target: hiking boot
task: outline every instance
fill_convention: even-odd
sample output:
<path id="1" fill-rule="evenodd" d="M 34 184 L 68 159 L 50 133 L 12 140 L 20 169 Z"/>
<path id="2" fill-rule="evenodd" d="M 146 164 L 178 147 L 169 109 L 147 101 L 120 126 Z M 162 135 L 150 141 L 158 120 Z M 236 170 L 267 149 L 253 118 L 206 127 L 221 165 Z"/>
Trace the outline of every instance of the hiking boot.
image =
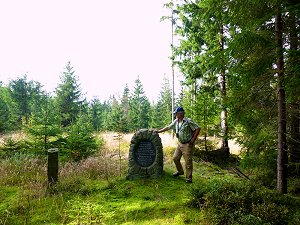
<path id="1" fill-rule="evenodd" d="M 192 183 L 192 180 L 190 179 L 186 179 L 186 183 Z"/>
<path id="2" fill-rule="evenodd" d="M 174 173 L 173 172 L 173 177 L 177 177 L 184 174 L 185 173 L 179 173 L 178 171 Z"/>

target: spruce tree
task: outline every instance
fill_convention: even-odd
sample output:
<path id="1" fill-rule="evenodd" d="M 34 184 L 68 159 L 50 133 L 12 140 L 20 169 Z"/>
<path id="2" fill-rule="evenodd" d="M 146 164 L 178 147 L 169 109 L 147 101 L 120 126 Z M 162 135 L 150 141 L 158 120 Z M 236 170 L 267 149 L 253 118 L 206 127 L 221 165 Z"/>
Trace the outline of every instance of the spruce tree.
<path id="1" fill-rule="evenodd" d="M 38 103 L 40 99 L 43 94 L 42 87 L 40 83 L 36 81 L 31 81 L 33 80 L 28 81 L 27 76 L 28 75 L 24 75 L 20 78 L 18 78 L 10 81 L 8 86 L 9 88 L 11 97 L 16 104 L 17 106 L 17 112 L 19 116 L 19 123 L 24 122 L 24 124 L 28 124 L 28 119 L 32 112 L 39 109 L 38 104 Z"/>
<path id="2" fill-rule="evenodd" d="M 2 86 L 2 84 L 0 84 L 0 133 L 4 133 L 10 131 L 18 129 L 20 127 L 19 124 L 18 119 L 19 117 L 18 112 L 18 108 L 17 104 L 12 97 L 11 98 L 10 92 L 8 87 Z"/>
<path id="3" fill-rule="evenodd" d="M 198 92 L 198 79 L 207 80 L 214 80 L 216 86 L 219 80 L 220 89 L 220 95 L 221 102 L 220 125 L 221 129 L 220 136 L 222 139 L 222 148 L 228 157 L 229 151 L 228 140 L 229 136 L 226 100 L 226 82 L 227 72 L 226 68 L 229 64 L 225 54 L 225 50 L 227 43 L 227 39 L 225 33 L 229 29 L 227 24 L 228 18 L 226 15 L 226 1 L 207 0 L 205 1 L 180 1 L 177 5 L 169 4 L 173 11 L 177 12 L 178 16 L 176 28 L 176 33 L 181 37 L 178 46 L 174 46 L 174 61 L 179 67 L 185 78 L 185 83 L 190 86 L 189 89 L 192 90 L 191 97 L 188 101 L 185 107 L 188 108 L 191 116 L 198 114 L 195 109 Z"/>
<path id="4" fill-rule="evenodd" d="M 89 112 L 91 119 L 94 130 L 98 131 L 103 129 L 103 115 L 104 111 L 103 106 L 99 99 L 98 98 L 94 98 L 90 103 L 89 108 Z"/>
<path id="5" fill-rule="evenodd" d="M 152 108 L 151 119 L 152 117 L 151 127 L 158 128 L 164 127 L 165 126 L 171 123 L 173 119 L 172 115 L 172 91 L 171 89 L 169 80 L 165 77 L 164 77 L 159 96 L 156 104 L 154 104 Z"/>
<path id="6" fill-rule="evenodd" d="M 126 84 L 125 88 L 124 88 L 120 106 L 121 106 L 122 116 L 120 123 L 121 123 L 121 131 L 124 132 L 129 132 L 130 128 L 130 124 L 129 109 L 130 96 L 130 91 L 127 84 Z"/>
<path id="7" fill-rule="evenodd" d="M 113 95 L 112 100 L 111 111 L 109 115 L 110 126 L 110 130 L 114 131 L 121 132 L 123 128 L 122 120 L 123 116 L 123 112 L 120 104 L 117 99 Z"/>
<path id="8" fill-rule="evenodd" d="M 129 114 L 130 120 L 131 130 L 134 131 L 139 130 L 137 129 L 147 128 L 149 127 L 150 119 L 150 103 L 144 92 L 143 86 L 138 76 L 138 78 L 135 80 L 135 84 L 134 89 L 129 102 L 130 108 Z"/>
<path id="9" fill-rule="evenodd" d="M 288 42 L 290 46 L 288 50 L 288 58 L 286 64 L 286 81 L 287 103 L 287 113 L 290 128 L 288 137 L 290 161 L 295 164 L 293 167 L 297 167 L 297 163 L 300 163 L 300 88 L 300 68 L 299 64 L 300 52 L 299 45 L 300 47 L 299 34 L 299 30 L 297 25 L 297 21 L 299 21 L 300 15 L 299 3 L 295 0 L 288 0 L 286 5 L 287 9 L 288 15 L 286 19 L 287 27 L 287 34 L 289 38 Z M 300 176 L 300 172 L 296 175 Z M 298 170 L 294 169 L 296 171 Z"/>
<path id="10" fill-rule="evenodd" d="M 72 67 L 70 62 L 68 62 L 65 68 L 65 70 L 60 77 L 61 82 L 56 89 L 56 101 L 61 117 L 61 123 L 63 127 L 65 127 L 69 125 L 73 122 L 75 122 L 77 116 L 80 111 L 83 102 L 82 97 L 80 86 L 78 83 L 78 78 L 75 74 L 75 72 Z"/>
<path id="11" fill-rule="evenodd" d="M 29 118 L 29 124 L 25 125 L 25 129 L 33 138 L 36 147 L 38 151 L 42 150 L 46 150 L 53 147 L 62 147 L 57 145 L 56 141 L 60 138 L 62 131 L 60 124 L 60 119 L 58 110 L 55 106 L 53 98 L 48 95 L 44 95 L 40 100 L 39 104 L 39 110 L 34 111 Z"/>
<path id="12" fill-rule="evenodd" d="M 83 112 L 79 112 L 79 113 L 75 122 L 74 120 L 67 128 L 66 146 L 65 146 L 67 151 L 73 159 L 77 161 L 85 158 L 97 152 L 99 146 L 97 143 L 96 138 L 93 134 L 93 126 L 91 122 L 91 118 L 87 114 Z"/>

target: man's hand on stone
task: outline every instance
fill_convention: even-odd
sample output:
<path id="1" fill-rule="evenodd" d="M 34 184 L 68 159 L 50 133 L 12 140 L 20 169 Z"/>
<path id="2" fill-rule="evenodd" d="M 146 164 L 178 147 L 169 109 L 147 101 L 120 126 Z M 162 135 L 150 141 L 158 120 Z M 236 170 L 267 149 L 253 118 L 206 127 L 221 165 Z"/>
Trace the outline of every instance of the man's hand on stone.
<path id="1" fill-rule="evenodd" d="M 158 129 L 154 128 L 152 128 L 149 130 L 155 133 L 159 133 Z"/>

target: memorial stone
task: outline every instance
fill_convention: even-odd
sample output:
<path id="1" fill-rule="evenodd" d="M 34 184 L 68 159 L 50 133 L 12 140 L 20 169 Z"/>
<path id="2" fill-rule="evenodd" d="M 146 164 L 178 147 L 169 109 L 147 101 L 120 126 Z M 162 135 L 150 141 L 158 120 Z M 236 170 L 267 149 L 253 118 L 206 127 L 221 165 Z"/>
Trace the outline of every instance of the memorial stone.
<path id="1" fill-rule="evenodd" d="M 127 179 L 146 178 L 157 178 L 161 176 L 163 172 L 163 153 L 161 140 L 157 133 L 153 131 L 146 129 L 141 129 L 132 136 L 129 152 L 128 170 Z"/>

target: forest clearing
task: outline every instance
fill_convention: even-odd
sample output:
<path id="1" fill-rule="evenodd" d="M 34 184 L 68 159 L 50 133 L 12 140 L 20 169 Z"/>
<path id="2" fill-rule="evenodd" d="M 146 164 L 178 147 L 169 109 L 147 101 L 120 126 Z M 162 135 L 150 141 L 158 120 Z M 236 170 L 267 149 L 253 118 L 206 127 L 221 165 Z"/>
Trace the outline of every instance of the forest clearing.
<path id="1" fill-rule="evenodd" d="M 43 224 L 152 224 L 265 225 L 300 224 L 300 18 L 300 2 L 295 0 L 233 0 L 167 0 L 160 5 L 167 13 L 156 19 L 170 24 L 170 63 L 169 74 L 149 72 L 158 63 L 165 66 L 158 54 L 163 49 L 156 44 L 162 37 L 158 30 L 152 32 L 154 42 L 141 38 L 150 36 L 149 27 L 141 20 L 153 14 L 148 6 L 159 0 L 145 4 L 122 1 L 122 7 L 113 0 L 111 7 L 104 11 L 108 13 L 92 30 L 107 38 L 104 44 L 95 38 L 101 58 L 84 53 L 88 41 L 80 41 L 72 47 L 62 48 L 79 53 L 96 69 L 82 74 L 82 62 L 65 58 L 65 65 L 60 74 L 51 74 L 50 79 L 59 76 L 59 81 L 54 90 L 48 91 L 40 81 L 30 79 L 28 70 L 13 76 L 6 82 L 0 80 L 0 225 Z M 15 30 L 15 25 L 25 31 L 28 24 L 33 24 L 38 32 L 42 26 L 34 22 L 20 25 L 25 16 L 11 26 L 8 22 L 5 33 L 8 43 L 2 42 L 8 51 L 3 58 L 2 66 L 8 60 L 13 60 L 10 69 L 17 69 L 15 58 L 22 55 L 21 62 L 30 57 L 31 45 L 24 53 L 16 44 L 24 39 L 28 35 L 12 35 L 10 31 Z M 93 21 L 102 9 L 102 3 L 95 8 L 85 1 L 71 18 L 72 7 L 78 5 L 70 1 L 62 11 L 64 23 L 67 33 L 79 25 L 77 19 L 83 10 L 90 14 L 89 19 Z M 89 76 L 99 92 L 104 90 L 112 90 L 121 79 L 123 90 L 106 93 L 107 98 L 103 99 L 96 95 L 91 98 L 83 91 L 81 78 Z M 142 76 L 138 70 L 147 73 L 147 85 L 160 89 L 156 99 L 150 99 L 145 91 Z M 33 22 L 43 16 L 47 7 L 34 4 Z M 12 4 L 3 21 L 11 22 L 20 13 Z M 59 71 L 52 63 L 49 69 L 40 62 L 34 62 L 35 66 L 42 65 L 41 77 L 51 70 Z M 129 15 L 126 7 L 133 9 L 133 5 L 143 7 Z M 53 48 L 56 60 L 61 54 L 61 50 Z M 51 10 L 51 17 L 45 19 L 48 25 L 53 27 Z M 111 25 L 111 19 L 121 15 L 120 19 Z M 101 52 L 104 45 L 110 50 L 107 54 Z M 59 42 L 62 36 L 60 31 L 54 39 Z M 85 30 L 76 33 L 91 37 Z M 104 65 L 109 65 L 109 71 L 102 71 Z M 175 94 L 175 81 L 180 83 Z M 131 52 L 138 60 L 128 57 Z M 111 77 L 114 83 L 105 82 Z M 45 60 L 40 54 L 35 54 L 40 59 Z M 128 15 L 131 22 L 124 22 Z M 128 81 L 133 75 L 137 79 Z M 115 36 L 108 31 L 116 31 Z M 132 47 L 138 47 L 135 53 Z M 145 28 L 142 36 L 141 28 Z"/>

